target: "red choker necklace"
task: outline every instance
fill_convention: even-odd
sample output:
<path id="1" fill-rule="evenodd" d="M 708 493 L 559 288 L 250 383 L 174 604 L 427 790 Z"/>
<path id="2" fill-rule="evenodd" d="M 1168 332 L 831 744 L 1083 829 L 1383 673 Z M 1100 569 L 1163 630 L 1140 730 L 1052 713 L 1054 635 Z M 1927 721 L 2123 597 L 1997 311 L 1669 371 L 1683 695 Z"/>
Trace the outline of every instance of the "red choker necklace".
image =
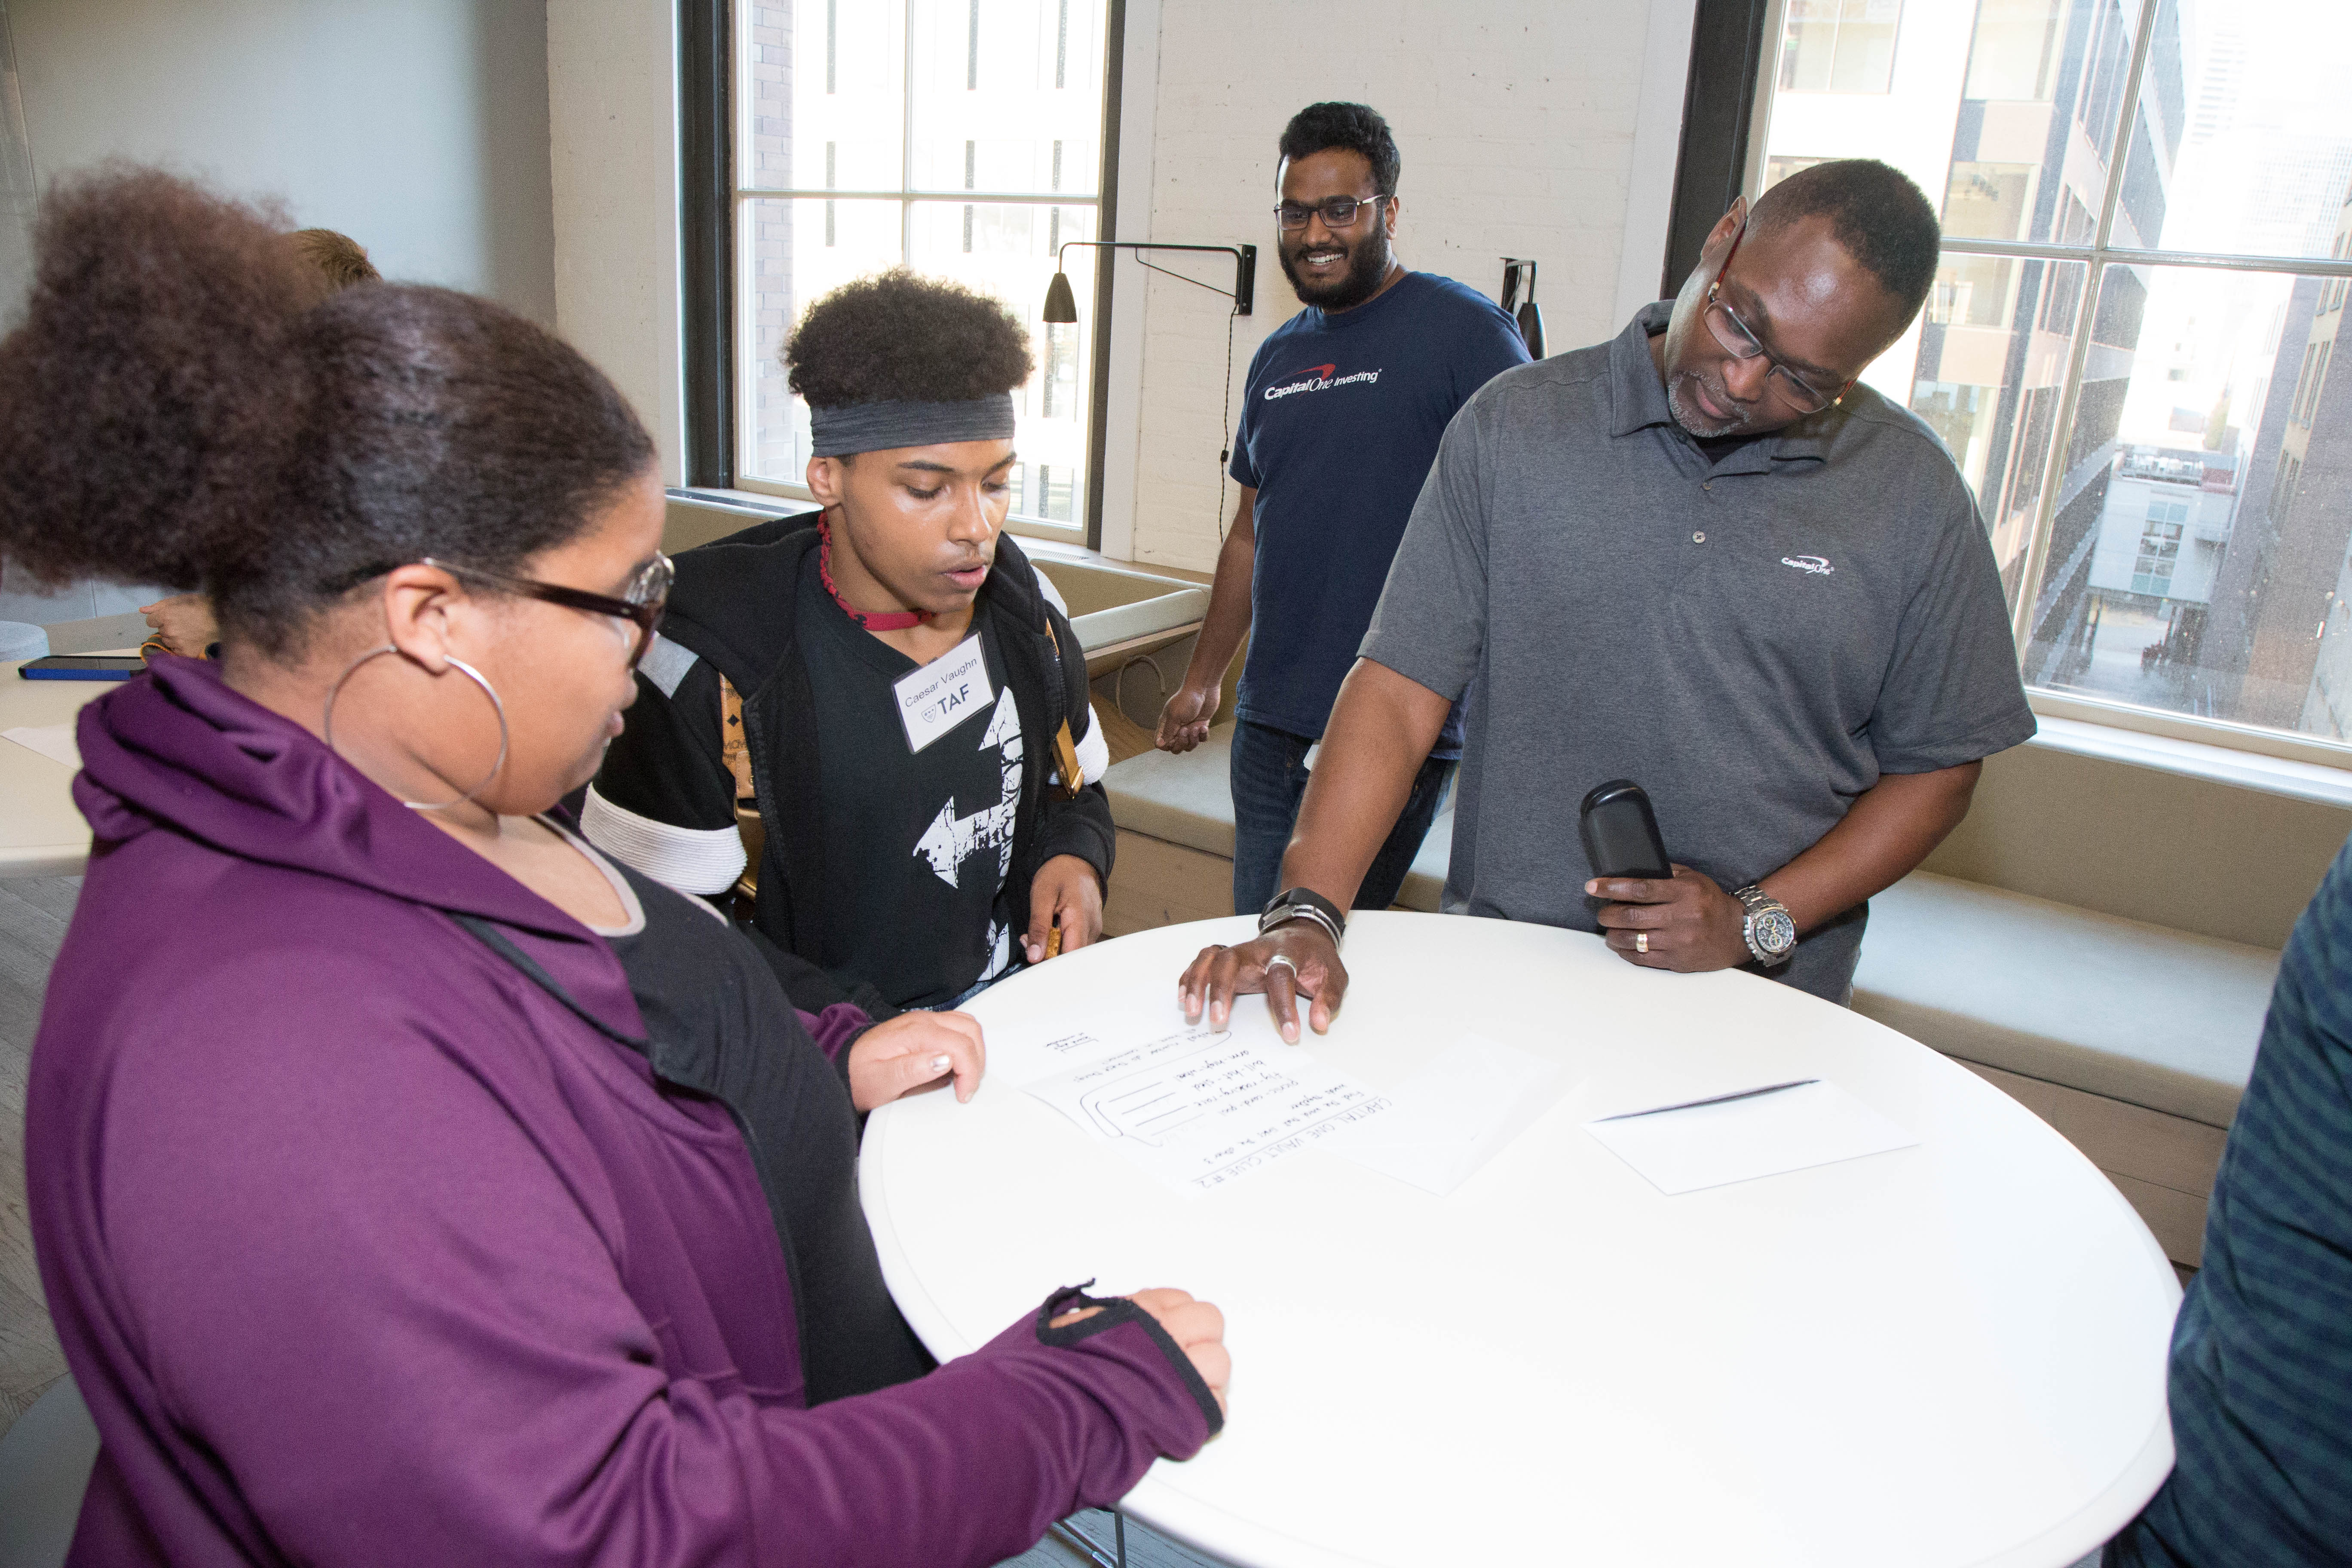
<path id="1" fill-rule="evenodd" d="M 828 518 L 821 515 L 817 527 L 820 536 L 820 575 L 822 584 L 837 606 L 856 625 L 870 631 L 907 629 L 928 623 L 934 618 L 932 613 L 925 611 L 865 612 L 853 607 L 840 595 L 830 567 L 832 543 Z"/>

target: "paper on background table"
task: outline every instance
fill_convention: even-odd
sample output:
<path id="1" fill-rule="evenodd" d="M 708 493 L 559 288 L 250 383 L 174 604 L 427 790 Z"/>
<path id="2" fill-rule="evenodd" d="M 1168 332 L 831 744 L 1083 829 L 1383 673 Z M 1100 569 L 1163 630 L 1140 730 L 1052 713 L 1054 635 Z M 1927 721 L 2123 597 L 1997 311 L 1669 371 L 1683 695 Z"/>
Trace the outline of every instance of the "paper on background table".
<path id="1" fill-rule="evenodd" d="M 1587 1122 L 1587 1131 L 1668 1196 L 1916 1145 L 1920 1140 L 1832 1082 L 1821 1081 L 1778 1092 L 1639 1116 Z"/>
<path id="2" fill-rule="evenodd" d="M 0 731 L 0 737 L 16 742 L 77 772 L 80 771 L 81 763 L 75 738 L 75 723 L 69 721 L 52 725 L 19 727 Z"/>
<path id="3" fill-rule="evenodd" d="M 1388 1100 L 1299 1049 L 1241 1028 L 1216 1032 L 1204 1024 L 1132 1039 L 1133 1029 L 1106 1028 L 1103 1033 L 1129 1035 L 1129 1040 L 1109 1040 L 1084 1026 L 1059 1031 L 1059 1040 L 1076 1035 L 1097 1046 L 1096 1059 L 1031 1079 L 1024 1088 L 1175 1190 L 1194 1196 L 1214 1190 L 1388 1109 Z"/>
<path id="4" fill-rule="evenodd" d="M 1425 1066 L 1387 1091 L 1392 1111 L 1339 1131 L 1320 1143 L 1324 1150 L 1443 1197 L 1480 1169 L 1546 1110 L 1563 1075 L 1559 1065 L 1479 1035 L 1466 1033 Z"/>

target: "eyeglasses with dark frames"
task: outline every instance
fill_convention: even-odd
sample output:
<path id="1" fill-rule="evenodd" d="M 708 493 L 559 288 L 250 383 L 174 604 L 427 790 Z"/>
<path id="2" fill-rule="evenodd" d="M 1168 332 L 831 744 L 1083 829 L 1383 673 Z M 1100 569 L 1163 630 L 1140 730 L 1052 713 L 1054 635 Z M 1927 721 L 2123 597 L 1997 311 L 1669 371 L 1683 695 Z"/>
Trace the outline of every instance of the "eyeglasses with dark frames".
<path id="1" fill-rule="evenodd" d="M 1757 335 L 1719 296 L 1720 288 L 1748 229 L 1744 222 L 1706 296 L 1703 316 L 1714 339 L 1734 357 L 1747 362 L 1762 355 L 1771 362 L 1766 378 L 1790 405 L 1805 414 L 1816 413 L 1840 400 L 1854 383 L 1849 380 L 1832 393 L 1824 393 L 1808 384 L 1785 363 L 1769 353 Z"/>
<path id="2" fill-rule="evenodd" d="M 1278 203 L 1274 209 L 1281 228 L 1294 231 L 1306 229 L 1311 216 L 1319 213 L 1327 228 L 1336 231 L 1351 227 L 1359 219 L 1360 208 L 1374 207 L 1391 198 L 1383 195 L 1369 197 L 1342 196 L 1330 198 L 1315 205 L 1284 202 Z"/>
<path id="3" fill-rule="evenodd" d="M 480 570 L 430 557 L 424 558 L 423 564 L 512 594 L 562 606 L 628 621 L 636 628 L 628 667 L 634 671 L 656 632 L 675 575 L 673 563 L 667 555 L 657 552 L 635 573 L 619 597 Z"/>

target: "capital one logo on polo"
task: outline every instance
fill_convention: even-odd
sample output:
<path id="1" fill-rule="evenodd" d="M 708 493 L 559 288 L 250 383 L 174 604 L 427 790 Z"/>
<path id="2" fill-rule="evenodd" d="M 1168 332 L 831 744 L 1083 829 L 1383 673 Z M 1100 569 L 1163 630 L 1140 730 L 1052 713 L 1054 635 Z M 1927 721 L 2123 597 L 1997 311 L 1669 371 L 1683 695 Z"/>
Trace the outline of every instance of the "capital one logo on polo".
<path id="1" fill-rule="evenodd" d="M 1327 363 L 1304 370 L 1300 379 L 1268 387 L 1262 395 L 1265 401 L 1273 401 L 1301 393 L 1316 392 L 1355 384 L 1375 384 L 1382 373 L 1380 369 L 1354 373 L 1347 375 L 1336 375 L 1336 363 Z"/>

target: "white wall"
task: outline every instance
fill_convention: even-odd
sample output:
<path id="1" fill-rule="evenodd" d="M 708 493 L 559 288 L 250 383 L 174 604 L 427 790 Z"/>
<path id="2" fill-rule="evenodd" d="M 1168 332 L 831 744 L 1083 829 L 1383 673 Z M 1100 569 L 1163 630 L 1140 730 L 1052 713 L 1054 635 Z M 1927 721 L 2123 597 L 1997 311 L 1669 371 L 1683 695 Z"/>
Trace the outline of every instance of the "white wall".
<path id="1" fill-rule="evenodd" d="M 386 277 L 441 284 L 487 295 L 546 324 L 555 321 L 546 89 L 546 11 L 541 0 L 7 0 L 32 156 L 41 185 L 110 155 L 163 163 L 205 177 L 236 194 L 282 197 L 295 226 L 337 228 L 360 240 Z"/>
<path id="2" fill-rule="evenodd" d="M 674 5 L 656 0 L 550 0 L 547 16 L 546 72 L 551 144 L 555 317 L 558 331 L 609 375 L 636 410 L 655 439 L 666 483 L 683 483 L 683 370 L 680 314 L 681 228 L 677 187 L 679 117 Z"/>
<path id="3" fill-rule="evenodd" d="M 1337 98 L 1370 103 L 1391 121 L 1402 154 L 1398 251 L 1408 266 L 1453 277 L 1494 296 L 1505 255 L 1536 258 L 1549 343 L 1557 352 L 1603 339 L 1620 328 L 1621 277 L 1654 279 L 1661 262 L 1687 57 L 1691 0 L 1391 0 L 1339 13 L 1297 0 L 1175 0 L 1158 7 L 1156 79 L 1126 80 L 1126 94 L 1151 93 L 1152 123 L 1148 207 L 1123 184 L 1122 213 L 1148 210 L 1148 226 L 1122 216 L 1119 237 L 1259 245 L 1256 314 L 1236 322 L 1232 384 L 1221 409 L 1226 320 L 1215 297 L 1121 264 L 1119 311 L 1145 297 L 1133 499 L 1106 495 L 1105 552 L 1144 561 L 1207 570 L 1218 546 L 1219 456 L 1254 347 L 1298 308 L 1275 257 L 1276 142 L 1288 116 L 1309 101 Z M 1197 275 L 1223 282 L 1212 258 Z"/>
<path id="4" fill-rule="evenodd" d="M 282 200 L 291 226 L 332 227 L 357 238 L 387 278 L 445 285 L 488 296 L 546 325 L 556 321 L 549 147 L 546 7 L 541 0 L 7 0 L 30 154 L 39 186 L 112 156 L 163 164 L 237 195 Z M 137 591 L 88 584 L 37 596 L 0 584 L 0 618 L 49 622 L 121 612 L 144 596 Z M 0 301 L 0 326 L 19 308 L 14 290 Z"/>

